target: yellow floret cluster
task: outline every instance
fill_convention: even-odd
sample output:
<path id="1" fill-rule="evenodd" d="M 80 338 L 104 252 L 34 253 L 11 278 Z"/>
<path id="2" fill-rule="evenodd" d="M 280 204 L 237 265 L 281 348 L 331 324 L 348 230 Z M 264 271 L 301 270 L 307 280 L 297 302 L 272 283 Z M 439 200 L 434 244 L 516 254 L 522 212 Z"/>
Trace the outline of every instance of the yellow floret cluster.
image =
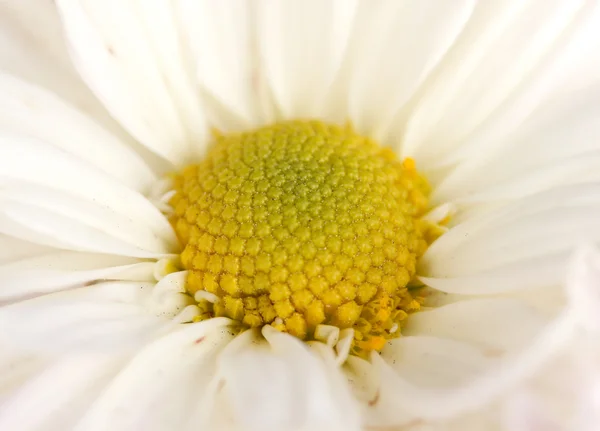
<path id="1" fill-rule="evenodd" d="M 416 261 L 428 246 L 418 217 L 427 209 L 428 184 L 417 172 L 411 159 L 400 162 L 393 152 L 358 134 L 348 127 L 340 127 L 316 121 L 292 121 L 261 128 L 251 132 L 216 136 L 214 144 L 201 162 L 187 167 L 174 177 L 175 193 L 170 202 L 173 209 L 172 223 L 184 247 L 180 262 L 188 272 L 186 290 L 197 299 L 202 319 L 225 315 L 249 327 L 272 326 L 302 339 L 310 339 L 320 323 L 354 330 L 353 353 L 358 354 L 381 349 L 387 339 L 398 336 L 404 319 L 420 307 L 420 299 L 412 296 L 407 286 L 415 274 Z"/>

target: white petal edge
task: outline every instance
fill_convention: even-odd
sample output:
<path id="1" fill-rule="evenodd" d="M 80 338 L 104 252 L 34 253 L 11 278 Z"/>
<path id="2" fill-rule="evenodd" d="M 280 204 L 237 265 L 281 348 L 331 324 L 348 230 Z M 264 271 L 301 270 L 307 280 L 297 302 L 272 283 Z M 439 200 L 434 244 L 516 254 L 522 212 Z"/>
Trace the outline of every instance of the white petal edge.
<path id="1" fill-rule="evenodd" d="M 0 111 L 0 127 L 4 133 L 29 136 L 46 142 L 94 165 L 124 184 L 137 190 L 146 191 L 156 178 L 147 165 L 125 144 L 90 118 L 51 93 L 20 80 L 0 71 L 0 91 L 3 95 Z"/>
<path id="2" fill-rule="evenodd" d="M 0 307 L 0 323 L 2 328 L 1 339 L 12 345 L 43 354 L 72 351 L 91 352 L 101 354 L 132 351 L 175 325 L 168 319 L 157 317 L 148 310 L 147 306 L 154 283 L 140 282 L 105 282 L 54 293 Z"/>
<path id="3" fill-rule="evenodd" d="M 595 88 L 582 92 L 576 93 L 550 103 L 533 113 L 529 119 L 513 131 L 507 134 L 495 148 L 487 146 L 471 153 L 468 158 L 460 163 L 435 189 L 432 200 L 442 202 L 454 199 L 460 203 L 505 201 L 511 200 L 556 186 L 597 180 L 598 156 L 600 136 L 600 128 L 597 123 L 600 88 Z"/>
<path id="4" fill-rule="evenodd" d="M 23 239 L 46 245 L 73 250 L 139 257 L 151 257 L 160 256 L 178 250 L 162 238 L 158 237 L 155 230 L 126 214 L 120 214 L 111 209 L 97 203 L 92 199 L 81 199 L 60 191 L 20 182 L 3 182 L 0 178 L 0 185 L 4 187 L 0 192 L 0 218 L 6 221 L 0 225 L 0 230 L 6 234 L 21 235 L 11 229 L 11 225 L 20 225 L 23 231 L 30 232 Z"/>
<path id="5" fill-rule="evenodd" d="M 523 301 L 507 298 L 482 298 L 460 300 L 455 303 L 424 311 L 411 315 L 402 331 L 403 336 L 423 336 L 445 338 L 474 345 L 490 357 L 503 355 L 509 352 L 526 347 L 530 341 L 543 327 L 548 318 L 541 314 L 532 306 Z"/>
<path id="6" fill-rule="evenodd" d="M 380 397 L 383 405 L 393 405 L 402 406 L 402 410 L 387 409 L 388 415 L 386 420 L 404 423 L 416 420 L 446 420 L 482 408 L 504 393 L 532 375 L 551 358 L 568 345 L 577 330 L 577 319 L 572 309 L 567 308 L 564 312 L 551 321 L 524 350 L 506 358 L 487 369 L 483 368 L 481 374 L 477 375 L 457 386 L 427 388 L 413 383 L 407 377 L 397 373 L 393 366 L 377 355 L 372 356 L 373 364 L 379 372 L 382 384 Z M 414 344 L 411 355 L 419 355 Z M 425 349 L 421 353 L 426 355 L 429 350 Z M 458 346 L 463 343 L 452 342 Z"/>
<path id="7" fill-rule="evenodd" d="M 225 351 L 220 359 L 219 375 L 224 381 L 226 390 L 231 400 L 232 413 L 235 420 L 242 421 L 249 430 L 278 429 L 310 430 L 315 429 L 350 430 L 358 430 L 360 424 L 355 405 L 348 388 L 338 369 L 331 348 L 328 360 L 311 352 L 301 341 L 287 334 L 281 333 L 266 325 L 262 331 L 267 343 L 256 343 L 251 334 L 242 334 L 243 340 L 238 341 Z"/>
<path id="8" fill-rule="evenodd" d="M 27 0 L 14 2 L 5 1 L 0 3 L 0 69 L 10 74 L 56 94 L 61 99 L 90 116 L 123 140 L 132 143 L 131 139 L 110 117 L 104 108 L 79 77 L 70 59 L 55 3 L 44 0 Z"/>
<path id="9" fill-rule="evenodd" d="M 33 185 L 37 185 L 40 190 L 54 189 L 64 193 L 64 199 L 69 197 L 65 194 L 73 195 L 72 199 L 76 198 L 88 201 L 88 205 L 105 207 L 104 212 L 114 212 L 115 216 L 128 219 L 129 224 L 134 223 L 139 224 L 152 232 L 152 237 L 144 240 L 154 240 L 163 243 L 160 252 L 167 253 L 178 249 L 178 244 L 171 226 L 157 208 L 141 194 L 125 186 L 88 163 L 44 142 L 30 138 L 0 133 L 0 182 L 9 193 L 11 187 L 6 186 L 7 181 L 11 185 L 17 183 L 34 191 Z M 19 236 L 15 233 L 4 230 L 7 235 Z M 32 213 L 31 217 L 37 216 Z"/>
<path id="10" fill-rule="evenodd" d="M 3 342 L 0 347 L 2 351 L 0 358 L 0 407 L 9 400 L 16 391 L 33 376 L 49 364 L 49 358 L 23 351 L 17 347 Z"/>
<path id="11" fill-rule="evenodd" d="M 20 260 L 34 257 L 53 251 L 53 248 L 44 246 L 29 242 L 20 240 L 8 235 L 0 234 L 0 264 L 3 265 L 10 264 Z"/>
<path id="12" fill-rule="evenodd" d="M 570 2 L 558 0 L 550 2 L 529 1 L 525 2 L 479 3 L 471 20 L 440 67 L 440 73 L 430 82 L 410 113 L 403 137 L 405 151 L 430 169 L 448 160 L 460 151 L 460 147 L 477 144 L 479 149 L 492 138 L 497 138 L 502 131 L 511 130 L 552 92 L 554 79 L 561 69 L 567 66 L 560 61 L 565 49 L 574 48 L 569 43 L 579 25 L 588 18 L 597 5 L 583 1 Z"/>
<path id="13" fill-rule="evenodd" d="M 412 383 L 414 369 L 405 369 L 405 375 L 397 374 L 397 367 L 405 359 L 400 356 L 395 361 L 384 360 L 385 355 L 372 357 L 375 370 L 367 370 L 373 378 L 382 383 L 379 396 L 383 406 L 375 413 L 388 414 L 383 416 L 375 414 L 371 420 L 400 423 L 417 423 L 421 421 L 445 421 L 459 418 L 465 414 L 483 409 L 500 397 L 511 394 L 513 389 L 533 378 L 540 378 L 539 373 L 546 372 L 544 367 L 554 358 L 561 358 L 562 354 L 571 354 L 570 350 L 580 334 L 580 327 L 590 327 L 586 314 L 582 314 L 581 304 L 589 301 L 597 305 L 594 299 L 597 295 L 598 281 L 595 274 L 591 279 L 583 280 L 576 275 L 587 274 L 596 270 L 598 252 L 583 248 L 573 255 L 571 265 L 573 277 L 566 282 L 566 290 L 568 298 L 561 312 L 541 327 L 535 321 L 533 326 L 541 328 L 533 338 L 531 343 L 517 343 L 516 351 L 510 353 L 487 371 L 475 376 L 453 388 L 426 388 Z M 467 334 L 459 334 L 461 328 L 457 328 L 457 334 L 451 337 L 465 340 L 478 340 L 475 344 L 487 349 L 485 340 L 478 334 L 473 338 L 474 331 L 470 330 Z M 448 331 L 439 321 L 434 332 L 441 335 Z M 414 344 L 406 353 L 411 357 L 420 355 Z M 392 404 L 398 406 L 402 406 L 403 410 L 386 408 Z M 406 339 L 428 339 L 421 336 L 407 336 Z M 429 355 L 430 349 L 424 349 L 420 354 Z M 393 342 L 403 344 L 402 338 Z M 479 323 L 476 315 L 473 324 Z M 421 324 L 421 330 L 428 330 Z M 423 325 L 428 318 L 423 318 Z M 447 348 L 441 351 L 448 353 Z M 434 386 L 440 382 L 434 381 Z M 496 319 L 492 316 L 492 322 Z"/>
<path id="14" fill-rule="evenodd" d="M 594 246 L 586 246 L 577 250 L 572 259 L 569 267 L 568 278 L 568 293 L 574 306 L 581 325 L 587 330 L 594 334 L 600 333 L 600 253 Z"/>
<path id="15" fill-rule="evenodd" d="M 153 274 L 155 262 L 141 262 L 137 259 L 106 255 L 56 250 L 33 257 L 22 258 L 14 262 L 0 265 L 0 303 L 17 299 L 23 299 L 101 280 L 136 281 L 154 282 Z"/>
<path id="16" fill-rule="evenodd" d="M 350 120 L 358 130 L 378 140 L 385 140 L 397 114 L 407 106 L 442 60 L 472 14 L 475 2 L 471 0 L 438 3 L 406 1 L 359 1 L 345 57 L 341 66 L 337 92 L 332 95 L 334 100 L 346 101 L 348 109 L 342 109 L 341 104 L 333 102 L 333 110 L 346 112 L 348 117 L 340 120 Z"/>
<path id="17" fill-rule="evenodd" d="M 258 52 L 267 82 L 271 90 L 276 107 L 277 120 L 296 118 L 322 118 L 324 105 L 343 60 L 355 16 L 357 1 L 351 0 L 335 0 L 327 2 L 316 0 L 310 0 L 299 2 L 282 2 L 270 0 L 262 0 L 257 3 L 256 26 Z"/>
<path id="18" fill-rule="evenodd" d="M 188 54 L 178 32 L 178 25 L 173 5 L 163 0 L 124 3 L 114 0 L 99 3 L 90 1 L 58 0 L 57 4 L 75 64 L 83 79 L 116 119 L 139 141 L 152 151 L 177 166 L 185 163 L 190 157 L 201 153 L 206 140 L 207 130 Z"/>
<path id="19" fill-rule="evenodd" d="M 481 216 L 472 218 L 452 228 L 438 239 L 427 251 L 420 262 L 419 275 L 422 281 L 434 288 L 451 293 L 474 294 L 484 294 L 557 285 L 563 278 L 569 255 L 580 244 L 600 241 L 600 231 L 596 220 L 600 213 L 600 184 L 594 183 L 562 187 L 537 194 Z"/>
<path id="20" fill-rule="evenodd" d="M 231 1 L 226 3 L 207 0 L 184 0 L 179 3 L 178 13 L 182 28 L 187 37 L 206 114 L 212 125 L 226 131 L 250 129 L 272 121 L 273 105 L 257 52 L 254 23 L 255 3 L 242 0 Z"/>
<path id="21" fill-rule="evenodd" d="M 19 388 L 0 408 L 0 425 L 1 429 L 26 431 L 43 430 L 62 430 L 71 429 L 90 406 L 122 365 L 123 360 L 120 356 L 92 355 L 70 355 L 62 357 L 46 367 Z"/>
<path id="22" fill-rule="evenodd" d="M 177 429 L 184 430 L 203 429 L 203 423 L 189 422 L 197 410 L 202 408 L 215 397 L 215 388 L 210 383 L 215 371 L 218 353 L 234 337 L 228 328 L 229 319 L 212 319 L 204 322 L 183 326 L 149 344 L 136 355 L 119 373 L 74 429 L 78 431 L 91 431 L 144 429 L 150 431 L 159 431 L 167 429 Z"/>

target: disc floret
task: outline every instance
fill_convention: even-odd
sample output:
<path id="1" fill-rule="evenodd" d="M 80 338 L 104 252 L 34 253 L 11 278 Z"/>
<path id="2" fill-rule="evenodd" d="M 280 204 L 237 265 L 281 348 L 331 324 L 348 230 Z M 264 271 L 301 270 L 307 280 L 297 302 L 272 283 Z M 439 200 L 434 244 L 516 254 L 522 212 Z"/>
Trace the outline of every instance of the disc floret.
<path id="1" fill-rule="evenodd" d="M 292 121 L 261 128 L 251 132 L 219 136 L 202 162 L 187 167 L 174 177 L 175 193 L 170 202 L 174 210 L 171 222 L 184 246 L 180 263 L 188 271 L 186 290 L 197 299 L 201 320 L 217 316 L 227 316 L 248 327 L 272 326 L 302 339 L 311 339 L 318 325 L 325 324 L 354 329 L 353 353 L 361 354 L 382 348 L 386 340 L 397 336 L 407 315 L 419 309 L 421 300 L 407 288 L 415 274 L 416 261 L 427 247 L 423 225 L 419 218 L 427 208 L 428 186 L 410 158 L 399 162 L 392 150 L 385 148 L 347 128 L 311 121 Z"/>

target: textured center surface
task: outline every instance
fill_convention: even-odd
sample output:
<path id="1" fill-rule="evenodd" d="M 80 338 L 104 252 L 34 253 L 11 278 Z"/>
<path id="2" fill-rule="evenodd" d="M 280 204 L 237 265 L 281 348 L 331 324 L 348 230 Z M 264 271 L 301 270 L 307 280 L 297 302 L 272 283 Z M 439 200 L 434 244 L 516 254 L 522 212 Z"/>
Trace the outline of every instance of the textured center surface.
<path id="1" fill-rule="evenodd" d="M 251 328 L 268 324 L 302 339 L 311 339 L 320 324 L 354 329 L 353 353 L 362 355 L 373 349 L 380 350 L 388 339 L 398 336 L 408 313 L 420 309 L 420 299 L 412 296 L 407 287 L 414 275 L 416 262 L 427 246 L 419 217 L 427 207 L 427 182 L 417 173 L 411 158 L 400 163 L 392 151 L 346 128 L 329 125 L 319 122 L 295 121 L 273 125 L 250 132 L 216 137 L 216 142 L 201 163 L 189 166 L 175 177 L 175 194 L 170 202 L 174 210 L 172 222 L 184 247 L 180 263 L 189 271 L 185 289 L 195 298 L 202 313 L 200 319 L 226 315 Z"/>

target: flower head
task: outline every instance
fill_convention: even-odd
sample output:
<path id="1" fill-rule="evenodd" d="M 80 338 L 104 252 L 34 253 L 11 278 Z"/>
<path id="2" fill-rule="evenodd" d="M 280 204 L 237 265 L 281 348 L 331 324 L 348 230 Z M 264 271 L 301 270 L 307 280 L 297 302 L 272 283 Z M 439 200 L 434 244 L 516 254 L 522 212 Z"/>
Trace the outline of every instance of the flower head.
<path id="1" fill-rule="evenodd" d="M 491 2 L 301 1 L 119 1 L 57 0 L 55 5 L 33 1 L 0 6 L 0 32 L 12 42 L 0 49 L 0 233 L 0 429 L 22 430 L 319 429 L 429 429 L 592 430 L 598 425 L 598 258 L 593 248 L 577 248 L 600 241 L 600 136 L 595 64 L 585 63 L 600 43 L 597 32 L 600 8 L 596 2 Z"/>

